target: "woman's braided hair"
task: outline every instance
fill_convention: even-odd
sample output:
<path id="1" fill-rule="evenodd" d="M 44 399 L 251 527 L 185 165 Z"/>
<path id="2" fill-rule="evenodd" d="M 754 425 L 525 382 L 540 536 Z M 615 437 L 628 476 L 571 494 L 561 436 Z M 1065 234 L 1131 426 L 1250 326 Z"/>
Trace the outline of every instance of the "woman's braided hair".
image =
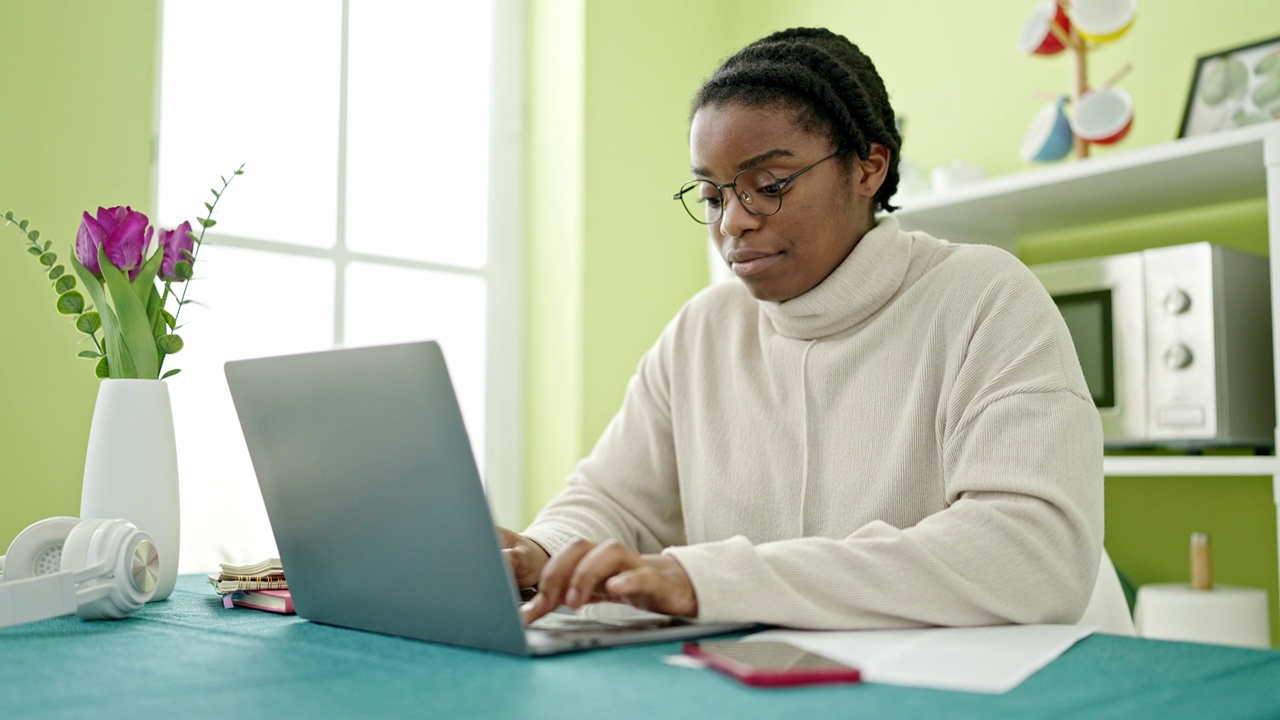
<path id="1" fill-rule="evenodd" d="M 794 28 L 775 33 L 750 44 L 724 62 L 694 97 L 692 113 L 705 106 L 741 103 L 755 107 L 781 103 L 796 110 L 798 123 L 808 132 L 829 134 L 835 148 L 854 151 L 861 158 L 869 157 L 871 143 L 879 143 L 891 151 L 887 175 L 875 198 L 879 207 L 889 213 L 897 208 L 888 202 L 896 192 L 899 180 L 898 166 L 901 141 L 884 84 L 870 59 L 845 37 L 822 28 Z"/>

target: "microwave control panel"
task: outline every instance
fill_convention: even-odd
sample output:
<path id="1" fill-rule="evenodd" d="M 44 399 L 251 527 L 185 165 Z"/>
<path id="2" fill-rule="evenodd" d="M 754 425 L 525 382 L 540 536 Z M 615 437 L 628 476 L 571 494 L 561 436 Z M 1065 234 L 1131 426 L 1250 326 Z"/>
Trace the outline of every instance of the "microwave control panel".
<path id="1" fill-rule="evenodd" d="M 1207 243 L 1195 243 L 1142 251 L 1147 329 L 1147 421 L 1150 440 L 1202 441 L 1209 444 L 1269 444 L 1274 422 L 1268 260 Z"/>

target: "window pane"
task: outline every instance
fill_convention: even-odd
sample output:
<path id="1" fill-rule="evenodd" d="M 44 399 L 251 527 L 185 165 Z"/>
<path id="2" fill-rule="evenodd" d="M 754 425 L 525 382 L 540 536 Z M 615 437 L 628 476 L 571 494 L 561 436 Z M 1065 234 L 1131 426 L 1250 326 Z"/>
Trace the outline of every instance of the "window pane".
<path id="1" fill-rule="evenodd" d="M 491 2 L 426 3 L 403 0 L 364 0 L 350 5 L 349 40 L 346 245 L 350 250 L 476 268 L 486 263 L 489 169 L 489 114 L 492 58 Z"/>
<path id="2" fill-rule="evenodd" d="M 441 345 L 482 476 L 484 471 L 486 303 L 486 283 L 479 277 L 353 262 L 346 273 L 346 311 L 344 315 L 345 345 L 352 346 L 393 343 L 429 339 L 437 340 Z"/>
<path id="3" fill-rule="evenodd" d="M 181 368 L 182 372 L 168 379 L 177 437 L 182 514 L 180 572 L 208 572 L 224 561 L 253 562 L 275 554 L 275 545 L 224 376 L 222 364 L 230 359 L 326 349 L 333 346 L 335 269 L 332 260 L 291 256 L 208 244 L 201 249 L 188 297 L 204 305 L 188 304 L 178 317 L 184 350 L 166 359 L 165 370 Z"/>
<path id="4" fill-rule="evenodd" d="M 219 233 L 325 248 L 335 244 L 341 30 L 340 0 L 224 0 L 218 3 L 166 2 L 163 9 L 159 173 L 157 208 L 160 222 L 170 227 L 204 212 L 202 203 L 214 201 L 209 189 L 221 187 L 218 179 L 244 162 L 246 174 L 237 178 L 216 216 Z"/>

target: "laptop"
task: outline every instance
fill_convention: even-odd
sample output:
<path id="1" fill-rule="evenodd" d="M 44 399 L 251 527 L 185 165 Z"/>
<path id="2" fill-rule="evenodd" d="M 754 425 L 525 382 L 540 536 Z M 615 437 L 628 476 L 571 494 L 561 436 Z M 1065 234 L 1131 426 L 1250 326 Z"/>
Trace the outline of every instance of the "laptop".
<path id="1" fill-rule="evenodd" d="M 440 345 L 428 341 L 233 361 L 225 364 L 225 373 L 299 617 L 320 623 L 523 656 L 538 656 L 597 647 L 678 640 L 744 629 L 746 625 L 702 624 L 650 613 L 625 613 L 626 606 L 596 607 L 593 613 L 554 613 L 526 628 L 519 615 L 520 595 L 503 555 Z"/>

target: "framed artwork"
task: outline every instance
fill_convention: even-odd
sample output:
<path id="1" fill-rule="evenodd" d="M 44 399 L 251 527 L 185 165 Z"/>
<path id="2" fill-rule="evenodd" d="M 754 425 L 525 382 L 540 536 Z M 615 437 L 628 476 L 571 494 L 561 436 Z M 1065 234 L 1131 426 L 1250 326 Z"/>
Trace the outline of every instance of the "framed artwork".
<path id="1" fill-rule="evenodd" d="M 1227 129 L 1280 119 L 1280 37 L 1266 40 L 1201 57 L 1197 60 L 1178 138 L 1201 135 Z"/>

